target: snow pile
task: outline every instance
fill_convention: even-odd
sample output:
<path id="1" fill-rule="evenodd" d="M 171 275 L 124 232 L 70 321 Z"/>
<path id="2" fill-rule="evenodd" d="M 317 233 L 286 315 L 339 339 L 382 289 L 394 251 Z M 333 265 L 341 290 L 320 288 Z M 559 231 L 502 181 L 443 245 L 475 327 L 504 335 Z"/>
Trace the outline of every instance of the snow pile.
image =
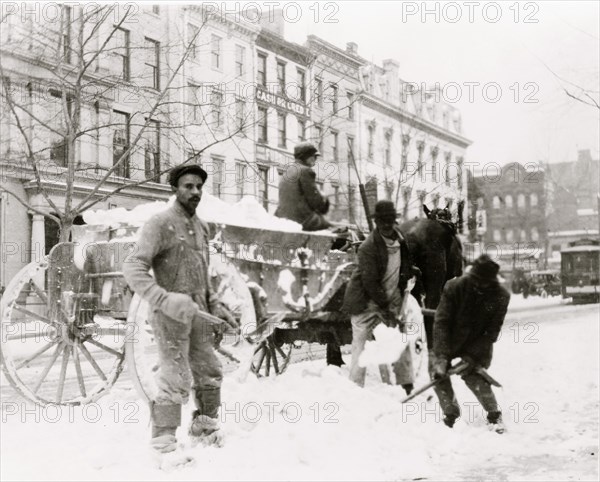
<path id="1" fill-rule="evenodd" d="M 405 396 L 401 387 L 382 384 L 377 370 L 369 370 L 364 390 L 348 381 L 348 368 L 327 367 L 323 360 L 292 364 L 282 376 L 268 379 L 249 376 L 245 384 L 225 375 L 221 419 L 227 442 L 224 448 L 190 448 L 186 430 L 193 403 L 183 408 L 184 423 L 177 434 L 186 451 L 196 457 L 196 465 L 167 474 L 156 469 L 148 450 L 149 410 L 138 398 L 126 379 L 100 402 L 83 407 L 37 407 L 9 401 L 2 404 L 0 480 L 265 480 L 540 480 L 598 480 L 598 304 L 594 308 L 540 321 L 536 335 L 518 338 L 513 319 L 506 323 L 489 372 L 505 386 L 495 390 L 509 432 L 501 436 L 487 429 L 483 411 L 460 378 L 454 376 L 453 383 L 463 414 L 452 431 L 443 425 L 436 399 L 427 400 L 432 390 L 403 405 L 398 402 Z"/>
<path id="2" fill-rule="evenodd" d="M 359 359 L 359 366 L 364 367 L 369 365 L 390 364 L 396 362 L 407 345 L 407 339 L 402 334 L 398 328 L 392 328 L 381 323 L 373 329 L 374 341 L 367 341 L 365 348 Z"/>
<path id="3" fill-rule="evenodd" d="M 246 196 L 234 204 L 229 204 L 210 194 L 204 193 L 196 211 L 197 215 L 202 219 L 208 222 L 233 225 L 252 228 L 259 228 L 278 231 L 293 232 L 302 231 L 301 225 L 293 221 L 276 217 L 268 213 L 257 201 L 254 197 Z M 84 222 L 89 225 L 103 225 L 115 228 L 124 225 L 141 226 L 152 216 L 167 209 L 175 200 L 175 196 L 171 196 L 168 202 L 157 201 L 139 205 L 129 211 L 123 208 L 107 210 L 88 211 L 83 214 Z"/>

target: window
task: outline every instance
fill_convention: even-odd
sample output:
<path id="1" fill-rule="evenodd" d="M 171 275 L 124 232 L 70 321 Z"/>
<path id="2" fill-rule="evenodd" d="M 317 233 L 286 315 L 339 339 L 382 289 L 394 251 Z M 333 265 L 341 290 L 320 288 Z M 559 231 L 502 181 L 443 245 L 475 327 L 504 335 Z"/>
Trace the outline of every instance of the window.
<path id="1" fill-rule="evenodd" d="M 404 171 L 406 168 L 408 160 L 408 153 L 410 142 L 410 136 L 406 134 L 405 134 L 403 135 L 402 136 L 402 140 L 401 169 Z"/>
<path id="2" fill-rule="evenodd" d="M 350 92 L 347 93 L 348 109 L 348 119 L 350 120 L 354 120 L 354 94 Z"/>
<path id="3" fill-rule="evenodd" d="M 439 194 L 435 194 L 432 199 L 434 208 L 435 209 L 439 208 L 440 196 Z"/>
<path id="4" fill-rule="evenodd" d="M 323 107 L 323 83 L 321 79 L 316 77 L 315 82 L 315 95 L 317 102 L 318 107 Z"/>
<path id="5" fill-rule="evenodd" d="M 339 150 L 338 141 L 339 135 L 337 131 L 331 130 L 332 142 L 332 154 L 333 162 L 337 162 L 339 161 L 338 154 Z"/>
<path id="6" fill-rule="evenodd" d="M 527 239 L 527 237 L 525 229 L 521 229 L 520 232 L 520 241 L 525 242 Z"/>
<path id="7" fill-rule="evenodd" d="M 298 130 L 297 128 L 298 134 L 298 141 L 305 141 L 306 139 L 306 121 L 301 119 L 298 119 Z"/>
<path id="8" fill-rule="evenodd" d="M 500 197 L 496 195 L 494 196 L 493 197 L 493 202 L 492 200 L 493 209 L 499 209 L 501 208 L 501 204 Z"/>
<path id="9" fill-rule="evenodd" d="M 444 172 L 445 180 L 445 184 L 450 187 L 450 170 L 451 158 L 451 154 L 452 153 L 448 152 L 445 155 L 445 168 Z"/>
<path id="10" fill-rule="evenodd" d="M 513 229 L 508 229 L 505 234 L 506 242 L 511 243 L 514 241 L 514 234 Z"/>
<path id="11" fill-rule="evenodd" d="M 221 38 L 213 34 L 211 37 L 211 64 L 213 69 L 221 69 Z"/>
<path id="12" fill-rule="evenodd" d="M 236 192 L 238 201 L 244 196 L 245 192 L 245 181 L 247 177 L 247 167 L 244 161 L 236 161 Z"/>
<path id="13" fill-rule="evenodd" d="M 347 135 L 347 160 L 349 164 L 349 166 L 352 166 L 354 153 L 354 137 Z"/>
<path id="14" fill-rule="evenodd" d="M 235 101 L 236 124 L 237 129 L 241 131 L 244 129 L 245 123 L 245 104 L 243 99 L 237 98 Z"/>
<path id="15" fill-rule="evenodd" d="M 483 197 L 478 197 L 477 202 L 477 209 L 483 209 L 484 207 L 484 201 Z"/>
<path id="16" fill-rule="evenodd" d="M 315 126 L 315 137 L 316 137 L 315 141 L 317 145 L 319 152 L 323 153 L 323 131 L 322 127 L 319 126 Z"/>
<path id="17" fill-rule="evenodd" d="M 146 38 L 145 37 L 145 49 L 146 57 L 145 64 L 146 68 L 145 77 L 147 80 L 147 86 L 158 90 L 160 87 L 159 62 L 160 46 L 159 42 Z"/>
<path id="18" fill-rule="evenodd" d="M 238 45 L 236 45 L 235 71 L 238 77 L 242 77 L 245 72 L 245 47 Z"/>
<path id="19" fill-rule="evenodd" d="M 259 172 L 258 199 L 267 212 L 269 203 L 268 194 L 269 168 L 265 166 L 258 166 Z"/>
<path id="20" fill-rule="evenodd" d="M 258 54 L 257 77 L 257 81 L 258 85 L 266 88 L 267 84 L 266 68 L 267 58 L 265 54 L 259 53 Z"/>
<path id="21" fill-rule="evenodd" d="M 125 81 L 130 81 L 130 48 L 129 31 L 121 28 L 116 28 L 113 35 L 113 47 L 112 51 L 115 56 L 118 57 L 118 72 L 120 77 Z"/>
<path id="22" fill-rule="evenodd" d="M 406 219 L 408 215 L 408 211 L 410 200 L 411 192 L 411 188 L 404 187 L 403 189 L 402 187 L 403 208 L 403 218 Z"/>
<path id="23" fill-rule="evenodd" d="M 505 196 L 505 204 L 506 208 L 513 208 L 513 198 L 511 194 Z"/>
<path id="24" fill-rule="evenodd" d="M 422 141 L 417 143 L 417 169 L 419 174 L 422 174 L 423 166 L 423 153 L 425 148 L 425 144 Z"/>
<path id="25" fill-rule="evenodd" d="M 146 180 L 155 177 L 154 182 L 161 182 L 158 176 L 160 172 L 160 127 L 158 122 L 151 120 L 145 130 L 144 135 L 145 140 L 144 145 L 144 168 Z"/>
<path id="26" fill-rule="evenodd" d="M 387 166 L 391 166 L 391 147 L 392 133 L 389 129 L 385 134 L 385 163 Z M 403 155 L 404 157 L 404 152 Z"/>
<path id="27" fill-rule="evenodd" d="M 278 118 L 278 146 L 282 148 L 286 148 L 286 117 L 285 113 L 278 112 L 277 116 Z"/>
<path id="28" fill-rule="evenodd" d="M 268 130 L 267 117 L 268 112 L 266 107 L 258 107 L 258 118 L 257 122 L 258 126 L 258 142 L 267 144 L 268 140 L 267 134 Z"/>
<path id="29" fill-rule="evenodd" d="M 72 58 L 71 54 L 72 50 L 71 46 L 72 28 L 72 7 L 64 5 L 62 7 L 62 37 L 61 37 L 63 53 L 63 61 L 67 63 L 71 63 Z"/>
<path id="30" fill-rule="evenodd" d="M 435 146 L 431 148 L 432 169 L 432 173 L 433 181 L 437 183 L 437 157 L 439 153 L 439 148 Z"/>
<path id="31" fill-rule="evenodd" d="M 530 196 L 530 206 L 533 207 L 537 206 L 538 204 L 538 197 L 536 193 L 532 193 Z"/>
<path id="32" fill-rule="evenodd" d="M 276 71 L 277 75 L 278 93 L 282 96 L 286 94 L 286 82 L 285 71 L 286 63 L 279 61 L 277 61 L 277 67 Z"/>
<path id="33" fill-rule="evenodd" d="M 385 183 L 386 199 L 389 200 L 393 200 L 394 186 L 394 182 L 392 181 L 386 181 Z"/>
<path id="34" fill-rule="evenodd" d="M 212 117 L 213 127 L 218 128 L 222 127 L 223 123 L 222 107 L 223 99 L 223 95 L 220 91 L 214 90 L 211 95 L 212 113 Z"/>
<path id="35" fill-rule="evenodd" d="M 67 112 L 63 112 L 63 94 L 59 91 L 53 89 L 49 92 L 51 96 L 49 109 L 51 117 L 49 120 L 50 125 L 59 131 L 63 130 L 65 124 L 67 120 L 66 115 L 70 120 L 72 117 L 73 98 L 68 94 L 66 100 L 67 106 Z M 67 167 L 69 155 L 69 146 L 65 137 L 58 134 L 53 137 L 50 150 L 50 159 L 60 166 Z"/>
<path id="36" fill-rule="evenodd" d="M 188 24 L 188 34 L 189 54 L 189 58 L 195 60 L 199 60 L 198 36 L 199 32 L 199 28 L 192 24 Z"/>
<path id="37" fill-rule="evenodd" d="M 457 181 L 458 189 L 461 190 L 463 189 L 463 159 L 464 158 L 461 157 L 457 158 Z M 511 206 L 512 204 L 512 197 L 511 199 Z"/>
<path id="38" fill-rule="evenodd" d="M 333 194 L 334 202 L 333 200 L 334 208 L 339 210 L 340 206 L 339 185 L 335 184 L 332 184 Z"/>
<path id="39" fill-rule="evenodd" d="M 417 196 L 419 200 L 419 208 L 418 213 L 419 211 L 419 217 L 424 217 L 424 210 L 420 207 L 426 203 L 426 195 L 427 195 L 426 191 L 417 191 Z"/>
<path id="40" fill-rule="evenodd" d="M 306 89 L 305 85 L 306 79 L 305 81 L 306 76 L 305 71 L 301 69 L 297 69 L 298 94 L 298 100 L 305 102 L 306 100 Z"/>
<path id="41" fill-rule="evenodd" d="M 501 239 L 501 234 L 500 230 L 496 229 L 494 229 L 493 232 L 493 240 L 496 242 L 501 242 L 502 238 Z"/>
<path id="42" fill-rule="evenodd" d="M 525 206 L 525 195 L 521 193 L 519 193 L 517 197 L 517 204 L 519 208 L 524 208 Z"/>
<path id="43" fill-rule="evenodd" d="M 201 116 L 199 95 L 200 87 L 196 85 L 192 84 L 188 84 L 188 87 L 186 107 L 187 112 L 186 116 L 189 121 L 196 121 L 200 120 Z"/>
<path id="44" fill-rule="evenodd" d="M 224 163 L 222 159 L 216 158 L 211 158 L 213 166 L 212 179 L 212 194 L 215 196 L 220 198 L 222 196 L 223 178 L 223 165 Z"/>
<path id="45" fill-rule="evenodd" d="M 537 227 L 532 227 L 531 230 L 531 240 L 534 241 L 538 241 L 539 239 L 539 233 Z"/>
<path id="46" fill-rule="evenodd" d="M 373 125 L 369 125 L 368 128 L 368 141 L 367 156 L 369 160 L 373 160 L 374 152 L 374 144 L 375 128 Z"/>
<path id="47" fill-rule="evenodd" d="M 117 164 L 129 146 L 130 138 L 130 118 L 129 114 L 121 112 L 113 111 L 113 165 Z M 129 178 L 129 155 L 124 159 L 114 171 L 117 176 Z"/>
<path id="48" fill-rule="evenodd" d="M 332 83 L 330 84 L 331 98 L 332 108 L 332 112 L 335 113 L 338 111 L 338 87 L 336 84 Z"/>

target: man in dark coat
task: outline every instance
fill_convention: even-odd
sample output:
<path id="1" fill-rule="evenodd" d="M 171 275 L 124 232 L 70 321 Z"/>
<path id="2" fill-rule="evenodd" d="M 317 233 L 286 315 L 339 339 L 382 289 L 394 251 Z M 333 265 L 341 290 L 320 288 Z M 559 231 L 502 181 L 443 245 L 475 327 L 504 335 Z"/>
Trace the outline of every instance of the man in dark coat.
<path id="1" fill-rule="evenodd" d="M 433 352 L 432 377 L 443 379 L 434 387 L 444 414 L 444 423 L 451 428 L 461 413 L 449 378 L 444 378 L 453 358 L 460 357 L 471 365 L 461 376 L 486 411 L 488 421 L 501 434 L 504 430 L 500 410 L 490 384 L 482 375 L 477 372 L 477 367 L 489 368 L 492 360 L 493 343 L 497 341 L 508 307 L 511 294 L 498 283 L 499 265 L 485 254 L 475 260 L 470 271 L 464 275 L 446 282 L 435 316 L 433 331 Z"/>
<path id="2" fill-rule="evenodd" d="M 360 386 L 364 386 L 366 369 L 359 366 L 358 360 L 364 349 L 366 341 L 372 338 L 373 329 L 380 322 L 390 325 L 395 325 L 408 279 L 412 277 L 415 271 L 410 258 L 407 244 L 398 228 L 396 223 L 397 213 L 392 201 L 379 201 L 375 207 L 375 218 L 376 227 L 358 249 L 358 265 L 351 277 L 346 290 L 342 309 L 351 315 L 353 335 L 350 379 Z M 412 389 L 413 379 L 412 366 L 409 350 L 405 350 L 401 358 L 394 366 L 396 381 L 409 393 Z"/>
<path id="3" fill-rule="evenodd" d="M 319 191 L 316 184 L 316 173 L 312 168 L 315 164 L 320 153 L 314 145 L 308 142 L 302 142 L 295 146 L 294 151 L 295 163 L 290 165 L 283 174 L 279 183 L 279 204 L 274 216 L 292 220 L 302 224 L 302 229 L 306 231 L 315 231 L 325 229 L 332 225 L 323 217 L 329 211 L 329 201 Z"/>

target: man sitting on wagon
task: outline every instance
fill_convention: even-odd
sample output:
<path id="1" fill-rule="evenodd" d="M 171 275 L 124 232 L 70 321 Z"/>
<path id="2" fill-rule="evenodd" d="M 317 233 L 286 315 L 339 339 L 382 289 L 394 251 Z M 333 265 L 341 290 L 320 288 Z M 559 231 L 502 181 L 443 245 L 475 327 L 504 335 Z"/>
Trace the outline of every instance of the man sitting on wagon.
<path id="1" fill-rule="evenodd" d="M 333 225 L 323 216 L 329 211 L 329 200 L 319 192 L 316 183 L 316 174 L 313 168 L 320 154 L 316 147 L 311 142 L 301 142 L 295 146 L 294 151 L 295 163 L 288 166 L 281 178 L 279 185 L 279 204 L 274 216 L 293 220 L 302 225 L 302 229 L 306 231 L 316 231 L 329 228 Z"/>

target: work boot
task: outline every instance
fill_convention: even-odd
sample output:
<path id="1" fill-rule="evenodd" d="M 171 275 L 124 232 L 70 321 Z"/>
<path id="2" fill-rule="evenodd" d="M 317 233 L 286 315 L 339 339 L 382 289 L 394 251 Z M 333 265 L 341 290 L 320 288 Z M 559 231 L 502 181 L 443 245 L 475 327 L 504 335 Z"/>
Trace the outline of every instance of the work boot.
<path id="1" fill-rule="evenodd" d="M 152 437 L 150 443 L 152 449 L 161 454 L 173 452 L 178 448 L 176 434 L 177 427 L 159 427 L 153 426 L 152 431 Z"/>
<path id="2" fill-rule="evenodd" d="M 410 395 L 414 388 L 414 385 L 411 383 L 407 384 L 405 384 L 401 385 L 404 390 L 405 390 L 406 394 L 406 395 Z"/>
<path id="3" fill-rule="evenodd" d="M 200 413 L 198 410 L 193 412 L 193 417 L 188 432 L 194 446 L 200 443 L 205 446 L 209 446 L 222 447 L 224 443 L 224 438 L 219 426 L 218 419 L 209 417 Z"/>
<path id="4" fill-rule="evenodd" d="M 448 415 L 444 415 L 443 419 L 443 423 L 448 427 L 452 429 L 454 425 L 456 420 L 456 417 Z"/>
<path id="5" fill-rule="evenodd" d="M 487 420 L 489 425 L 489 429 L 494 431 L 499 434 L 503 434 L 506 430 L 506 426 L 504 424 L 502 419 L 502 415 L 500 411 L 495 411 L 493 412 L 489 412 L 487 416 Z"/>
<path id="6" fill-rule="evenodd" d="M 168 453 L 177 450 L 176 430 L 181 423 L 181 405 L 175 404 L 163 405 L 151 404 L 152 430 L 152 437 L 150 443 L 151 447 L 158 453 Z"/>

